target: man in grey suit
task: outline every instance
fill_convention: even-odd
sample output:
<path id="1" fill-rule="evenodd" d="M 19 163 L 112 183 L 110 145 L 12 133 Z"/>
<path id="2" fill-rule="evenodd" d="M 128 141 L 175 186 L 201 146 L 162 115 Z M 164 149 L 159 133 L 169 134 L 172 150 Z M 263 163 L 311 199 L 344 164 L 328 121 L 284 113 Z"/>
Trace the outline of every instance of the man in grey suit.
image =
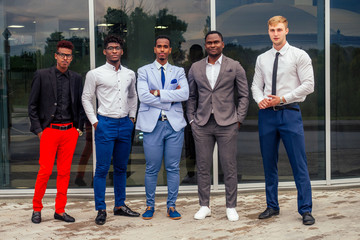
<path id="1" fill-rule="evenodd" d="M 209 206 L 211 179 L 210 171 L 212 166 L 213 158 L 212 158 L 215 142 L 218 144 L 220 162 L 224 173 L 224 178 L 226 193 L 226 212 L 228 220 L 233 221 L 237 221 L 239 217 L 235 209 L 237 202 L 237 163 L 236 159 L 237 145 L 237 132 L 246 115 L 249 103 L 248 94 L 248 85 L 245 72 L 240 63 L 225 56 L 222 53 L 224 46 L 223 37 L 221 33 L 217 31 L 209 31 L 205 37 L 205 49 L 208 55 L 207 57 L 193 64 L 189 72 L 189 86 L 190 90 L 189 99 L 187 103 L 187 116 L 192 129 L 195 142 L 196 151 L 198 184 L 198 190 L 200 209 L 194 216 L 194 218 L 200 220 L 211 215 L 211 211 Z"/>

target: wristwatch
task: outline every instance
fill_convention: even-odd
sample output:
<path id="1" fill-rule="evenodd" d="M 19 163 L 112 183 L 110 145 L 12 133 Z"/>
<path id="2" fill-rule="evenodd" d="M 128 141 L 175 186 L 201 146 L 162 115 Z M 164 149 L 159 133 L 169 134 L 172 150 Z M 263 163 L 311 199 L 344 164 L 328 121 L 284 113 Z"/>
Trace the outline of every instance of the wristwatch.
<path id="1" fill-rule="evenodd" d="M 280 97 L 280 104 L 284 104 L 283 97 Z"/>
<path id="2" fill-rule="evenodd" d="M 78 128 L 76 129 L 78 132 L 80 137 L 81 136 L 83 135 L 83 132 L 79 129 Z"/>
<path id="3" fill-rule="evenodd" d="M 159 96 L 159 90 L 155 90 L 154 92 L 154 96 L 157 96 L 155 97 Z"/>

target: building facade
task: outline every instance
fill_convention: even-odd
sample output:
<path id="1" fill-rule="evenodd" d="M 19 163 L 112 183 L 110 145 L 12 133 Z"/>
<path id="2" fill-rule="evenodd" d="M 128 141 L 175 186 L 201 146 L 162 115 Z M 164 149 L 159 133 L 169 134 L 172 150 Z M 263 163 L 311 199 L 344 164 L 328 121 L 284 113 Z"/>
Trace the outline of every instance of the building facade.
<path id="1" fill-rule="evenodd" d="M 72 1 L 68 0 L 47 2 L 43 0 L 0 0 L 0 155 L 0 195 L 32 195 L 38 169 L 39 139 L 29 131 L 30 124 L 27 107 L 33 74 L 37 69 L 50 67 L 55 64 L 54 56 L 57 41 L 64 39 L 74 42 L 74 57 L 70 68 L 84 76 L 91 69 L 104 64 L 105 58 L 102 53 L 104 36 L 112 32 L 126 39 L 122 64 L 135 71 L 142 66 L 155 60 L 153 50 L 155 35 L 168 34 L 172 40 L 172 54 L 170 62 L 188 70 L 195 59 L 204 55 L 204 35 L 210 30 L 219 30 L 224 36 L 225 47 L 224 54 L 239 61 L 246 71 L 249 85 L 251 85 L 257 56 L 272 47 L 267 32 L 267 20 L 274 15 L 282 15 L 288 18 L 290 31 L 287 38 L 290 44 L 305 50 L 311 57 L 315 75 L 315 91 L 301 105 L 304 123 L 309 172 L 313 186 L 344 184 L 360 184 L 360 108 L 356 106 L 360 101 L 360 2 L 356 0 L 184 0 L 82 0 Z M 264 176 L 257 129 L 257 106 L 251 96 L 248 115 L 238 136 L 238 173 L 239 189 L 264 188 Z M 91 194 L 95 159 L 91 126 L 87 127 L 86 133 L 79 139 L 72 166 L 69 192 L 75 194 Z M 144 192 L 145 161 L 142 144 L 142 132 L 135 131 L 128 169 L 128 192 Z M 191 137 L 186 137 L 181 164 L 181 191 L 197 191 L 195 161 Z M 291 168 L 284 148 L 280 145 L 279 164 L 280 187 L 294 187 Z M 222 171 L 215 148 L 212 191 L 224 191 L 224 184 Z M 166 190 L 166 174 L 162 170 L 159 176 L 159 192 Z M 56 173 L 53 173 L 48 184 L 50 192 L 56 188 Z M 112 186 L 112 172 L 110 171 L 107 186 Z M 191 50 L 194 45 L 199 50 L 195 53 Z"/>

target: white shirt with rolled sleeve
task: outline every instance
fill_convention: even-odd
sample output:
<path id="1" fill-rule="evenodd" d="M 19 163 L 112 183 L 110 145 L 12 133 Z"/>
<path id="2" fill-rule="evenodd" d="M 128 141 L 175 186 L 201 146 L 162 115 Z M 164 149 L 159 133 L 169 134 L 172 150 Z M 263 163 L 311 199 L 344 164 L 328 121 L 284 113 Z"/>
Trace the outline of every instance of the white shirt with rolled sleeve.
<path id="1" fill-rule="evenodd" d="M 133 71 L 121 65 L 117 72 L 115 67 L 107 62 L 104 65 L 92 70 L 87 73 L 82 98 L 83 107 L 91 124 L 98 122 L 93 106 L 93 100 L 95 95 L 99 103 L 98 104 L 97 113 L 103 116 L 114 118 L 122 118 L 127 116 L 135 118 L 137 107 L 137 95 L 135 86 L 136 80 L 135 74 Z"/>
<path id="2" fill-rule="evenodd" d="M 285 98 L 286 104 L 297 102 L 303 102 L 308 94 L 312 93 L 314 90 L 314 74 L 311 59 L 305 51 L 292 46 L 287 42 L 280 50 L 278 62 L 276 92 L 276 96 L 283 97 Z M 256 63 L 255 72 L 251 88 L 254 100 L 259 104 L 264 99 L 271 95 L 273 66 L 277 50 L 273 48 L 258 56 Z"/>

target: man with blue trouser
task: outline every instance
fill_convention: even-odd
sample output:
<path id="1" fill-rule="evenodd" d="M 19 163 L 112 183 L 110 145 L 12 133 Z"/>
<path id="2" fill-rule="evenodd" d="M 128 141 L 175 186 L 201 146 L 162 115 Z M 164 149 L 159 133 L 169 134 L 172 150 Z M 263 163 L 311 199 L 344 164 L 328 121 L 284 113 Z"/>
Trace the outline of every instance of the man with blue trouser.
<path id="1" fill-rule="evenodd" d="M 143 131 L 143 144 L 146 162 L 145 184 L 146 194 L 146 210 L 142 217 L 146 220 L 152 219 L 155 209 L 155 195 L 158 173 L 161 167 L 163 157 L 167 176 L 168 193 L 167 206 L 167 216 L 174 220 L 182 218 L 175 208 L 175 203 L 177 199 L 180 178 L 179 173 L 179 166 L 183 144 L 184 136 L 184 127 L 187 125 L 183 115 L 183 110 L 181 102 L 188 100 L 189 90 L 187 80 L 185 74 L 184 69 L 172 65 L 168 63 L 168 57 L 171 52 L 170 38 L 166 36 L 158 36 L 155 41 L 154 53 L 156 54 L 156 60 L 152 63 L 144 66 L 138 69 L 137 89 L 140 102 L 140 106 L 137 120 L 136 129 Z"/>
<path id="2" fill-rule="evenodd" d="M 273 45 L 271 49 L 257 57 L 254 79 L 251 87 L 253 96 L 259 107 L 259 130 L 260 144 L 263 161 L 265 176 L 267 207 L 265 211 L 259 215 L 259 219 L 265 219 L 279 214 L 280 210 L 278 200 L 278 171 L 277 167 L 279 146 L 280 138 L 283 142 L 293 171 L 294 178 L 298 192 L 298 212 L 302 215 L 303 225 L 311 225 L 315 223 L 315 219 L 312 215 L 312 202 L 310 178 L 307 166 L 307 160 L 305 150 L 304 130 L 300 108 L 298 102 L 303 102 L 308 94 L 314 92 L 314 78 L 313 69 L 309 55 L 304 51 L 292 46 L 287 42 L 286 37 L 289 31 L 287 18 L 281 16 L 274 16 L 268 20 L 268 33 Z"/>
<path id="3" fill-rule="evenodd" d="M 134 122 L 137 106 L 137 95 L 135 86 L 136 80 L 134 72 L 121 65 L 121 57 L 124 53 L 123 48 L 124 43 L 120 37 L 113 35 L 108 35 L 104 41 L 104 48 L 103 53 L 106 57 L 106 63 L 99 67 L 88 72 L 86 78 L 82 99 L 83 105 L 88 118 L 95 130 L 96 164 L 95 174 L 93 182 L 94 186 L 95 203 L 95 207 L 98 212 L 95 223 L 102 226 L 106 221 L 107 216 L 105 199 L 106 183 L 106 179 L 110 166 L 112 157 L 113 157 L 115 206 L 113 210 L 114 215 L 119 215 L 131 217 L 137 217 L 141 215 L 133 211 L 125 205 L 126 191 L 127 168 L 129 155 L 131 150 L 131 138 L 134 127 Z M 98 106 L 97 111 L 98 115 L 95 114 L 93 106 L 93 100 L 96 95 Z"/>

